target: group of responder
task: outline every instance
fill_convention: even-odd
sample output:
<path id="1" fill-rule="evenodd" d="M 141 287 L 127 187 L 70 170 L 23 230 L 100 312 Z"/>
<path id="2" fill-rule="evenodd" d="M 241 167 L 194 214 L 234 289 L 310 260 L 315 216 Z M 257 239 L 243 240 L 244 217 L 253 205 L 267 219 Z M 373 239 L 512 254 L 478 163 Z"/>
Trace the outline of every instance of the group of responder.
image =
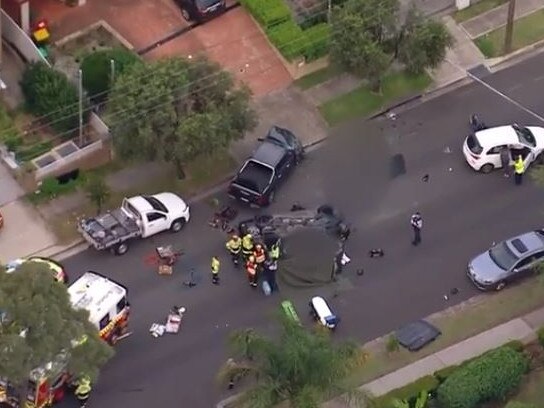
<path id="1" fill-rule="evenodd" d="M 243 259 L 248 280 L 251 287 L 257 287 L 259 278 L 262 274 L 273 292 L 277 287 L 275 277 L 277 269 L 277 265 L 280 255 L 280 247 L 279 242 L 274 243 L 269 249 L 263 242 L 255 242 L 253 236 L 248 233 L 241 238 L 235 234 L 230 237 L 226 244 L 227 249 L 231 255 L 234 264 L 237 265 Z"/>

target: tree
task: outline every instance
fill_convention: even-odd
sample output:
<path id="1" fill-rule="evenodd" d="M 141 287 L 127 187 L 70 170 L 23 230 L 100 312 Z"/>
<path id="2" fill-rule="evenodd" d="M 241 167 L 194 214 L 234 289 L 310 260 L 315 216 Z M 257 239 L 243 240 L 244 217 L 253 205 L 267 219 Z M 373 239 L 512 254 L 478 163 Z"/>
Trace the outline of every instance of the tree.
<path id="1" fill-rule="evenodd" d="M 230 142 L 241 138 L 246 131 L 253 129 L 256 125 L 256 115 L 249 105 L 250 93 L 246 86 L 236 87 L 231 75 L 223 70 L 216 64 L 202 57 L 191 60 L 176 57 L 152 62 L 148 64 L 139 64 L 133 65 L 117 79 L 111 92 L 106 119 L 110 127 L 116 152 L 123 159 L 160 160 L 174 164 L 180 178 L 185 176 L 184 165 L 189 161 L 203 154 L 209 154 L 220 148 L 226 148 Z"/>
<path id="2" fill-rule="evenodd" d="M 427 68 L 436 68 L 445 58 L 447 49 L 453 45 L 453 38 L 444 25 L 434 20 L 427 19 L 419 12 L 414 9 L 409 12 L 407 19 L 408 22 L 401 33 L 401 37 L 397 46 L 397 56 L 399 60 L 410 73 L 415 74 L 421 74 Z"/>
<path id="3" fill-rule="evenodd" d="M 401 13 L 399 0 L 347 0 L 342 8 L 336 7 L 332 18 L 331 51 L 332 59 L 345 69 L 369 81 L 373 89 L 379 89 L 380 80 L 395 61 L 412 73 L 421 73 L 427 68 L 434 68 L 444 59 L 447 49 L 452 43 L 452 38 L 443 24 L 432 20 L 411 9 L 408 13 Z"/>
<path id="4" fill-rule="evenodd" d="M 28 64 L 23 74 L 21 81 L 21 87 L 25 100 L 27 109 L 34 115 L 43 116 L 48 116 L 45 120 L 54 130 L 65 133 L 69 136 L 78 129 L 79 121 L 79 97 L 78 92 L 74 84 L 72 84 L 64 74 L 51 68 L 42 62 Z"/>
<path id="5" fill-rule="evenodd" d="M 291 408 L 316 408 L 326 399 L 338 394 L 342 394 L 353 403 L 360 404 L 369 401 L 368 397 L 362 392 L 346 388 L 343 382 L 350 373 L 364 361 L 364 356 L 360 348 L 354 343 L 332 344 L 329 333 L 323 330 L 309 331 L 287 319 L 281 318 L 281 331 L 277 340 L 267 338 L 251 330 L 244 330 L 233 333 L 231 343 L 235 358 L 231 359 L 223 366 L 218 375 L 219 380 L 223 382 L 249 376 L 255 380 L 255 386 L 241 395 L 240 402 L 242 407 L 261 408 L 271 408 L 287 400 Z"/>
<path id="6" fill-rule="evenodd" d="M 81 68 L 83 75 L 83 85 L 89 94 L 91 99 L 98 101 L 105 100 L 115 78 L 122 74 L 130 65 L 143 62 L 138 56 L 129 50 L 122 48 L 114 48 L 116 49 L 100 50 L 88 55 L 81 61 Z M 112 79 L 112 70 L 114 77 Z"/>
<path id="7" fill-rule="evenodd" d="M 84 187 L 87 194 L 88 199 L 95 205 L 97 210 L 97 214 L 101 213 L 103 206 L 107 201 L 111 194 L 109 187 L 103 177 L 95 176 L 91 176 L 86 182 Z"/>
<path id="8" fill-rule="evenodd" d="M 76 310 L 72 308 L 66 286 L 56 281 L 47 267 L 40 264 L 24 264 L 14 273 L 7 274 L 2 267 L 0 274 L 0 340 L 0 377 L 8 378 L 23 394 L 31 370 L 41 367 L 63 355 L 67 360 L 69 371 L 77 375 L 84 373 L 95 379 L 99 369 L 113 354 L 113 349 L 99 338 L 97 329 L 89 322 L 88 312 L 84 310 Z M 85 339 L 82 344 L 74 346 L 74 341 Z"/>

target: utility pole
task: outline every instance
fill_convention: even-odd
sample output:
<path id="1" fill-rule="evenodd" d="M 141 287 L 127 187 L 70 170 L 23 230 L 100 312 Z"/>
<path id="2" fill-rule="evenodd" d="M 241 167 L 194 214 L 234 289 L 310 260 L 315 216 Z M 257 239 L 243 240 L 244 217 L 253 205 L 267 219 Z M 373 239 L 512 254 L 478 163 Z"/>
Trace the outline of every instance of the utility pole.
<path id="1" fill-rule="evenodd" d="M 78 72 L 78 80 L 79 102 L 79 148 L 83 147 L 83 83 L 82 85 L 83 75 L 81 68 Z"/>
<path id="2" fill-rule="evenodd" d="M 509 54 L 512 50 L 513 37 L 513 33 L 515 18 L 515 14 L 516 0 L 509 0 L 507 20 L 505 32 L 504 54 Z"/>
<path id="3" fill-rule="evenodd" d="M 328 0 L 327 5 L 327 23 L 331 24 L 330 23 L 331 21 L 332 5 L 332 0 Z"/>
<path id="4" fill-rule="evenodd" d="M 114 59 L 110 59 L 110 86 L 113 86 L 115 79 L 115 61 Z"/>

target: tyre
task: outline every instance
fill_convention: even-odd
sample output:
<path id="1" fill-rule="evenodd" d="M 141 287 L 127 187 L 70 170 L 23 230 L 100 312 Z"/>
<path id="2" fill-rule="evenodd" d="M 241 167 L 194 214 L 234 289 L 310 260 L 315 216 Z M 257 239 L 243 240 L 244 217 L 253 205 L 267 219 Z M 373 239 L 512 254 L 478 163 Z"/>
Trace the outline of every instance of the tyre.
<path id="1" fill-rule="evenodd" d="M 172 222 L 170 229 L 171 232 L 176 233 L 181 231 L 185 225 L 186 222 L 185 219 L 181 218 Z"/>
<path id="2" fill-rule="evenodd" d="M 503 281 L 502 281 L 498 283 L 497 283 L 495 287 L 496 292 L 497 291 L 501 291 L 506 285 L 507 284 Z"/>
<path id="3" fill-rule="evenodd" d="M 128 244 L 126 243 L 120 243 L 115 249 L 115 255 L 120 256 L 121 256 L 127 253 L 129 248 Z"/>
<path id="4" fill-rule="evenodd" d="M 494 165 L 490 163 L 486 163 L 488 164 L 483 165 L 480 169 L 481 172 L 485 174 L 489 174 L 490 173 L 494 170 Z"/>
<path id="5" fill-rule="evenodd" d="M 185 9 L 181 9 L 181 14 L 184 19 L 188 22 L 191 22 L 192 20 L 190 13 Z"/>

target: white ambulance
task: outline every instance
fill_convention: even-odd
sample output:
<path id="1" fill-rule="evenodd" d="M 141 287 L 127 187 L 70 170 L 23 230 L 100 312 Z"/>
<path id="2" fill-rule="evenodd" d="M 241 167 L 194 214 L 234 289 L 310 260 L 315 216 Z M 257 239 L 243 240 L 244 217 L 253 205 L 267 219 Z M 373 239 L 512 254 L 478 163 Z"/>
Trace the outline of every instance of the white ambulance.
<path id="1" fill-rule="evenodd" d="M 130 311 L 130 306 L 127 299 L 127 289 L 122 285 L 96 272 L 86 272 L 69 287 L 68 290 L 71 300 L 72 306 L 76 309 L 86 309 L 89 313 L 89 319 L 92 324 L 95 325 L 102 338 L 111 345 L 115 344 L 120 336 L 126 333 L 128 327 L 128 323 Z"/>

